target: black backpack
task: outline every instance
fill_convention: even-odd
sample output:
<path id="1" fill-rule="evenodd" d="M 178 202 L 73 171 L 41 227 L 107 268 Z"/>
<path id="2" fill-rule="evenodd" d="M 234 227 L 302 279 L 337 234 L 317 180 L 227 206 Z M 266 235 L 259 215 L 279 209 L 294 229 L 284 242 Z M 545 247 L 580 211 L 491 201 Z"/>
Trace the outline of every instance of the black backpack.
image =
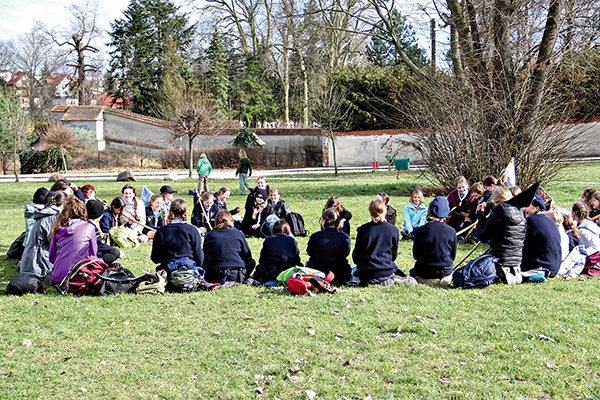
<path id="1" fill-rule="evenodd" d="M 304 226 L 304 221 L 302 216 L 298 213 L 294 212 L 291 212 L 285 216 L 286 223 L 287 221 L 290 226 L 292 235 L 295 236 L 307 236 L 307 232 Z"/>
<path id="2" fill-rule="evenodd" d="M 481 288 L 486 287 L 493 283 L 496 279 L 496 268 L 495 264 L 499 259 L 487 254 L 476 258 L 463 267 L 453 272 L 452 279 L 454 286 L 466 289 L 473 288 Z"/>
<path id="3" fill-rule="evenodd" d="M 101 295 L 133 292 L 136 284 L 142 277 L 136 277 L 130 270 L 123 267 L 117 263 L 113 263 L 99 276 L 103 283 L 99 293 Z"/>

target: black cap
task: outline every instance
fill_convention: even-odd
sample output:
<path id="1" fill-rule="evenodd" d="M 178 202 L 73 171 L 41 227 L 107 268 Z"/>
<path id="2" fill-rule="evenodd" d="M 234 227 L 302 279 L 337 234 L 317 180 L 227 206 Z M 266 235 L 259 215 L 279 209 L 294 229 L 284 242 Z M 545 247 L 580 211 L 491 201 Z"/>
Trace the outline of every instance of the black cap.
<path id="1" fill-rule="evenodd" d="M 160 189 L 160 193 L 168 193 L 170 194 L 177 193 L 171 186 L 167 185 L 163 185 Z"/>

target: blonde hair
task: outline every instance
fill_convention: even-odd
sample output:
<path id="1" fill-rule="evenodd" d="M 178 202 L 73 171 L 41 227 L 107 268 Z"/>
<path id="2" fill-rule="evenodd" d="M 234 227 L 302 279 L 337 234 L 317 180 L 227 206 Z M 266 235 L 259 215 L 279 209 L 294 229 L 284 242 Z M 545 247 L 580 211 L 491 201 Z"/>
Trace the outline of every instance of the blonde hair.
<path id="1" fill-rule="evenodd" d="M 247 157 L 247 154 L 245 150 L 239 150 L 239 157 L 242 158 Z"/>
<path id="2" fill-rule="evenodd" d="M 482 182 L 478 181 L 480 182 L 475 182 L 471 187 L 471 192 L 475 193 L 481 196 L 482 195 L 484 194 L 485 190 Z"/>
<path id="3" fill-rule="evenodd" d="M 369 213 L 375 223 L 380 223 L 385 221 L 386 209 L 385 203 L 379 199 L 375 199 L 370 202 L 369 207 Z"/>
<path id="4" fill-rule="evenodd" d="M 563 215 L 560 211 L 556 210 L 551 210 L 546 212 L 546 214 L 549 218 L 555 222 L 558 227 L 562 227 L 563 225 L 564 220 Z"/>
<path id="5" fill-rule="evenodd" d="M 409 201 L 412 201 L 412 197 L 416 194 L 420 197 L 421 203 L 424 203 L 424 195 L 422 190 L 417 188 L 416 189 L 412 189 L 409 195 Z"/>
<path id="6" fill-rule="evenodd" d="M 492 192 L 491 197 L 490 195 L 490 200 L 495 204 L 503 203 L 509 200 L 512 196 L 511 192 L 507 188 L 501 187 L 496 187 Z"/>
<path id="7" fill-rule="evenodd" d="M 459 184 L 463 184 L 463 183 L 469 186 L 468 180 L 463 176 L 459 176 L 456 180 L 455 182 L 455 186 L 458 186 Z"/>

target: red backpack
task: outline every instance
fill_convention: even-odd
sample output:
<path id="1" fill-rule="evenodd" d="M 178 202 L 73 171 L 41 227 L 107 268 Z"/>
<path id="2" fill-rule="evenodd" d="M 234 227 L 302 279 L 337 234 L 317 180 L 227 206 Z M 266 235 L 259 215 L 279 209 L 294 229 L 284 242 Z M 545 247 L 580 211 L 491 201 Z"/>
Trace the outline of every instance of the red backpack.
<path id="1" fill-rule="evenodd" d="M 71 269 L 57 288 L 62 294 L 70 293 L 78 295 L 98 295 L 104 282 L 100 277 L 104 271 L 109 267 L 100 257 L 88 256 L 76 263 Z"/>
<path id="2" fill-rule="evenodd" d="M 317 275 L 296 273 L 289 278 L 287 282 L 287 286 L 290 293 L 296 295 L 313 295 L 319 293 L 328 293 L 332 294 L 336 292 L 336 289 L 331 286 L 330 283 L 334 278 L 334 274 L 330 272 L 325 278 L 323 278 Z"/>

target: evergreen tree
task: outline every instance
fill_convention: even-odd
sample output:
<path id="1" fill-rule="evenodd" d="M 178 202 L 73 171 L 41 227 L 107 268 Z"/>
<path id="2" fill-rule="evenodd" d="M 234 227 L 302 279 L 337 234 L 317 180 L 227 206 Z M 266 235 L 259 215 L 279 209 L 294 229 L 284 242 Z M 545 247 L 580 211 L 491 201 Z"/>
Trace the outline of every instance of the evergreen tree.
<path id="1" fill-rule="evenodd" d="M 229 114 L 229 101 L 230 81 L 228 71 L 227 57 L 221 33 L 216 28 L 214 33 L 207 52 L 208 67 L 207 74 L 207 84 L 209 96 L 214 103 L 221 115 L 225 116 Z"/>
<path id="2" fill-rule="evenodd" d="M 170 0 L 132 0 L 124 13 L 124 18 L 116 20 L 111 25 L 111 30 L 109 34 L 111 38 L 110 46 L 114 48 L 110 53 L 111 58 L 108 72 L 109 77 L 106 83 L 107 92 L 116 98 L 131 99 L 133 111 L 152 116 L 157 93 L 165 71 L 165 67 L 168 63 L 169 52 L 167 46 L 171 42 L 177 52 L 185 61 L 185 51 L 191 42 L 195 27 L 189 26 L 187 16 L 178 13 L 179 9 Z"/>
<path id="3" fill-rule="evenodd" d="M 381 66 L 395 66 L 403 63 L 396 49 L 390 36 L 384 27 L 384 22 L 380 22 L 373 27 L 372 34 L 371 43 L 366 45 L 367 58 L 376 65 Z M 392 9 L 390 17 L 393 26 L 393 30 L 399 41 L 403 50 L 412 61 L 419 67 L 422 67 L 428 63 L 425 50 L 420 47 L 415 38 L 415 33 L 411 25 L 406 23 L 406 17 L 401 14 L 397 9 Z"/>

